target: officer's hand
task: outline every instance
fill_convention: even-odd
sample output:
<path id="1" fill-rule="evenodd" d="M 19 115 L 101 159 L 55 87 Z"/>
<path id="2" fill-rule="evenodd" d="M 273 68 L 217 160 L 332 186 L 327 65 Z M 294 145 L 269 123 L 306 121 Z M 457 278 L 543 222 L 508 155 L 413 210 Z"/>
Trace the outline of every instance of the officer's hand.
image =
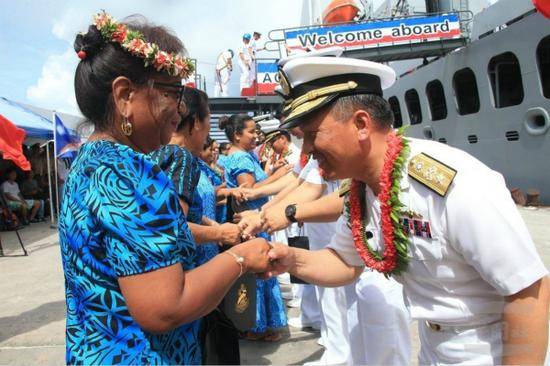
<path id="1" fill-rule="evenodd" d="M 260 197 L 257 190 L 253 188 L 244 188 L 242 189 L 242 193 L 243 195 L 245 200 L 254 200 Z"/>
<path id="2" fill-rule="evenodd" d="M 271 249 L 268 254 L 269 258 L 271 262 L 271 269 L 264 274 L 264 278 L 269 278 L 277 276 L 283 273 L 288 272 L 295 267 L 295 254 L 293 248 L 283 244 L 279 243 L 271 243 Z"/>
<path id="3" fill-rule="evenodd" d="M 281 230 L 289 226 L 291 223 L 287 218 L 284 213 L 285 212 L 276 206 L 262 211 L 261 215 L 262 227 L 263 231 L 266 231 L 269 235 L 276 231 Z"/>
<path id="4" fill-rule="evenodd" d="M 255 214 L 248 216 L 244 218 L 240 221 L 239 226 L 241 228 L 243 236 L 253 236 L 262 231 L 262 225 L 259 212 Z"/>
<path id="5" fill-rule="evenodd" d="M 262 238 L 257 238 L 237 245 L 232 248 L 231 251 L 240 256 L 244 257 L 244 266 L 247 273 L 265 273 L 271 271 L 271 263 L 268 254 L 270 246 L 266 240 Z"/>
<path id="6" fill-rule="evenodd" d="M 233 216 L 233 222 L 235 223 L 239 223 L 243 218 L 257 213 L 257 211 L 255 210 L 247 210 L 239 213 L 235 213 Z"/>

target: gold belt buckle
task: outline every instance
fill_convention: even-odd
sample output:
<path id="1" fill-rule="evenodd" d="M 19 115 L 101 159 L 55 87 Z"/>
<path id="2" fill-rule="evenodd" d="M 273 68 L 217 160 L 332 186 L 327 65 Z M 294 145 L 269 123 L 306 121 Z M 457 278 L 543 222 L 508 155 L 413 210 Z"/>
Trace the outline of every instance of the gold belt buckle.
<path id="1" fill-rule="evenodd" d="M 429 327 L 434 331 L 440 331 L 441 329 L 441 325 L 428 321 L 426 322 Z"/>

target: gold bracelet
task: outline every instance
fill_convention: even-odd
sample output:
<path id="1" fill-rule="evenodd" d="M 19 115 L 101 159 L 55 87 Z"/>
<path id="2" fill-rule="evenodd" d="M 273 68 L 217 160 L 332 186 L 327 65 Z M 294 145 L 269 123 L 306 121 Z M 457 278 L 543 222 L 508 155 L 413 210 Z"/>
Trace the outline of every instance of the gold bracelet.
<path id="1" fill-rule="evenodd" d="M 229 250 L 226 250 L 221 254 L 226 253 L 233 257 L 237 263 L 240 267 L 240 270 L 239 277 L 242 276 L 242 275 L 244 271 L 244 264 L 245 258 L 234 253 Z"/>

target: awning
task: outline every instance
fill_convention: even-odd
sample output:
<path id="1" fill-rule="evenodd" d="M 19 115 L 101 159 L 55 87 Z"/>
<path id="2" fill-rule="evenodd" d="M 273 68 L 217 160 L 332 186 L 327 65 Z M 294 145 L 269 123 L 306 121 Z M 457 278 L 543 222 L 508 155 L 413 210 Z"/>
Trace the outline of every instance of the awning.
<path id="1" fill-rule="evenodd" d="M 53 139 L 53 125 L 51 121 L 39 115 L 15 102 L 3 97 L 0 97 L 0 114 L 6 119 L 10 121 L 17 126 L 24 129 L 27 133 L 27 137 L 43 139 L 48 140 Z"/>

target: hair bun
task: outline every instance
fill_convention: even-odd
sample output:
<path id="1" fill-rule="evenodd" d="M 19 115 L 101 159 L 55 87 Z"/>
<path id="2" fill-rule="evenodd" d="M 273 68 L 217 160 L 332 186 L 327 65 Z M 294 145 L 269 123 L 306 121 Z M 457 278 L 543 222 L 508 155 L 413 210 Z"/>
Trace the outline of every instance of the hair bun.
<path id="1" fill-rule="evenodd" d="M 225 130 L 229 122 L 229 117 L 225 115 L 223 116 L 221 116 L 218 121 L 219 129 L 221 130 Z"/>
<path id="2" fill-rule="evenodd" d="M 74 43 L 74 49 L 76 53 L 83 51 L 86 53 L 86 57 L 91 57 L 97 53 L 101 48 L 104 43 L 104 41 L 99 30 L 94 25 L 90 25 L 87 33 L 79 33 L 76 37 Z"/>

